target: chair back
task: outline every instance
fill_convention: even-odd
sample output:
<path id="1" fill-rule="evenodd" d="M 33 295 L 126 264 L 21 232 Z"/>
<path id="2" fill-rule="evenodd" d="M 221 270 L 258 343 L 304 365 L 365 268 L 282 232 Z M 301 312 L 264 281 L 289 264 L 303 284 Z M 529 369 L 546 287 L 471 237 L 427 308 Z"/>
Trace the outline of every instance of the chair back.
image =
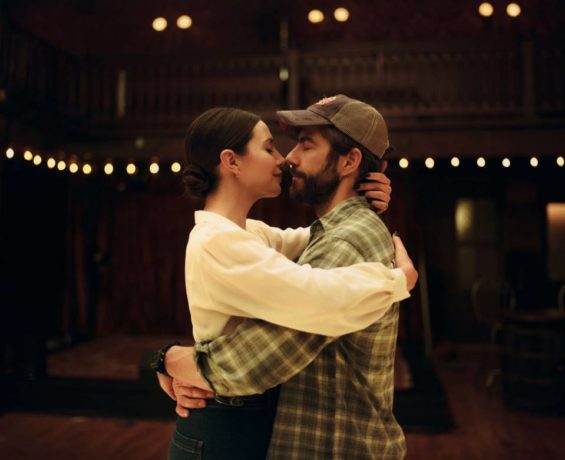
<path id="1" fill-rule="evenodd" d="M 488 324 L 492 324 L 500 321 L 505 310 L 513 310 L 516 306 L 516 301 L 515 292 L 508 282 L 503 280 L 483 277 L 474 282 L 471 289 L 471 297 L 474 313 L 477 320 L 482 323 Z"/>

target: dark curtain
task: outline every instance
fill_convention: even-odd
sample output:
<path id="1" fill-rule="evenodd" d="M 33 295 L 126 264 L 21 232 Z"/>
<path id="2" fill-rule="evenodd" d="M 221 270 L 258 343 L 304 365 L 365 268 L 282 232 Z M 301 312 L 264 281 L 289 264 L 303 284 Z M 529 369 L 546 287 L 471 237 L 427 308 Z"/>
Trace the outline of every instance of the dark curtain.
<path id="1" fill-rule="evenodd" d="M 92 337 L 116 333 L 145 334 L 192 334 L 186 297 L 184 275 L 184 259 L 187 239 L 194 222 L 194 211 L 201 208 L 202 203 L 184 196 L 178 178 L 154 177 L 131 184 L 108 184 L 108 179 L 77 178 L 69 195 L 67 234 L 67 280 L 63 320 L 65 329 L 82 336 Z M 408 189 L 408 179 L 400 175 L 394 181 L 394 195 L 392 207 L 383 217 L 391 230 L 398 230 L 416 262 L 417 232 L 416 217 Z M 256 204 L 250 213 L 250 217 L 263 220 L 269 224 L 282 227 L 309 225 L 316 217 L 309 207 L 294 203 L 284 192 L 278 199 L 262 200 Z M 421 320 L 418 303 L 413 299 L 403 303 L 400 337 L 419 337 Z"/>

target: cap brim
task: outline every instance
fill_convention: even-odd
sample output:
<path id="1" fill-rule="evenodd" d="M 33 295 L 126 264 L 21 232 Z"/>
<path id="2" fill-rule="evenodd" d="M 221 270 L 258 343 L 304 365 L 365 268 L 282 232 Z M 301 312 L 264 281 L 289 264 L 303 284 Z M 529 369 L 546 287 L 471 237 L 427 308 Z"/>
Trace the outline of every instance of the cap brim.
<path id="1" fill-rule="evenodd" d="M 277 111 L 276 113 L 279 118 L 279 120 L 287 126 L 297 127 L 304 126 L 309 126 L 332 125 L 330 121 L 323 117 L 309 110 L 289 110 L 287 111 Z"/>

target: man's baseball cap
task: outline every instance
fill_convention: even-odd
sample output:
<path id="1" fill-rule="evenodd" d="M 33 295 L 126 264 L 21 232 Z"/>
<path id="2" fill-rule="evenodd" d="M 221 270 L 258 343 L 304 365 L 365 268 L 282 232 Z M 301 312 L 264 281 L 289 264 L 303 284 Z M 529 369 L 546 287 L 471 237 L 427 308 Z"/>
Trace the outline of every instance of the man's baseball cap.
<path id="1" fill-rule="evenodd" d="M 289 110 L 276 112 L 283 127 L 333 126 L 364 147 L 370 152 L 381 159 L 389 145 L 387 126 L 381 114 L 373 107 L 363 102 L 348 97 L 342 94 L 324 98 L 304 110 Z"/>

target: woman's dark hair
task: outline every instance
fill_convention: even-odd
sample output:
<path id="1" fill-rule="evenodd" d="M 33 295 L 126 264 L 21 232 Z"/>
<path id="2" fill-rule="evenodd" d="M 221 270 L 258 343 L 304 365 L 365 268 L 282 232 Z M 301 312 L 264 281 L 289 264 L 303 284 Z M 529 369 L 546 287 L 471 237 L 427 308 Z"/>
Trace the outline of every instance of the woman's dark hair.
<path id="1" fill-rule="evenodd" d="M 327 164 L 332 166 L 337 163 L 339 156 L 347 154 L 352 148 L 358 148 L 361 152 L 362 156 L 357 175 L 355 186 L 363 180 L 367 173 L 372 172 L 379 172 L 381 167 L 381 160 L 361 145 L 339 130 L 332 126 L 320 126 L 319 130 L 321 134 L 330 144 L 330 150 L 328 157 Z"/>
<path id="2" fill-rule="evenodd" d="M 243 110 L 232 108 L 213 108 L 199 115 L 190 125 L 185 139 L 185 151 L 187 164 L 183 172 L 183 180 L 188 193 L 199 198 L 204 198 L 216 189 L 218 181 L 218 177 L 216 169 L 220 161 L 219 157 L 222 150 L 230 149 L 239 154 L 244 154 L 254 128 L 261 119 L 256 115 Z"/>

